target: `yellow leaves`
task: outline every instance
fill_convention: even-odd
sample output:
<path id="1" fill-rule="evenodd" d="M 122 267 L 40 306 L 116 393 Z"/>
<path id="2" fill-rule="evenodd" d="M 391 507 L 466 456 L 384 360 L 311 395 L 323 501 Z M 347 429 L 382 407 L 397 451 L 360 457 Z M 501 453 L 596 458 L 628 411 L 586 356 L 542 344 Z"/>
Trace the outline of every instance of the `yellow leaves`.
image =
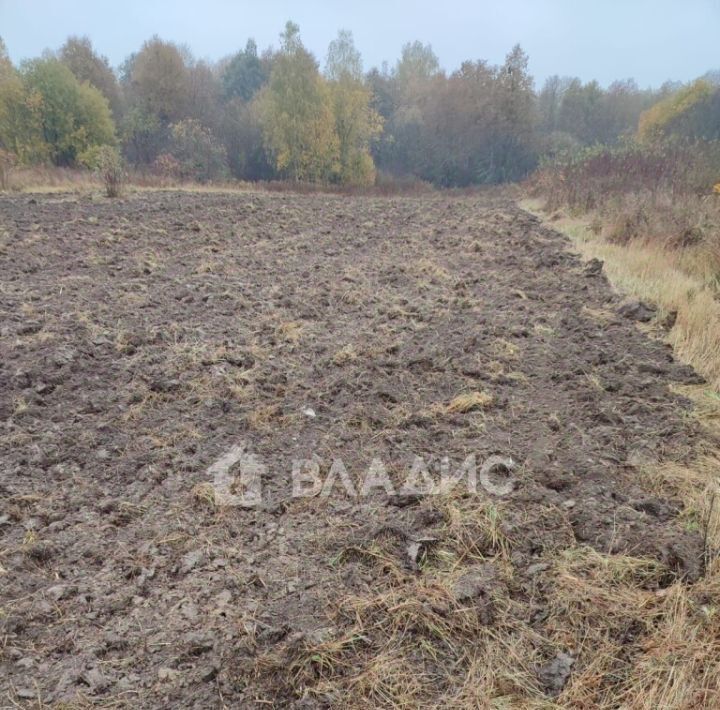
<path id="1" fill-rule="evenodd" d="M 713 186 L 713 192 L 716 194 L 720 194 L 720 181 Z"/>
<path id="2" fill-rule="evenodd" d="M 337 170 L 339 163 L 339 141 L 334 125 L 334 118 L 330 93 L 326 84 L 318 72 L 314 61 L 301 45 L 290 53 L 284 54 L 277 60 L 268 85 L 261 95 L 261 119 L 265 142 L 277 170 L 294 179 L 313 182 L 330 180 Z"/>
<path id="3" fill-rule="evenodd" d="M 258 98 L 265 145 L 277 171 L 293 179 L 314 182 L 340 182 L 346 184 L 365 185 L 374 183 L 375 169 L 369 150 L 370 144 L 382 130 L 382 119 L 371 107 L 372 94 L 357 66 L 358 60 L 349 33 L 342 34 L 334 46 L 332 80 L 321 77 L 314 59 L 301 44 L 295 26 L 289 26 L 287 40 L 273 67 L 269 82 Z"/>
<path id="4" fill-rule="evenodd" d="M 713 88 L 705 81 L 699 80 L 661 100 L 640 115 L 638 126 L 638 136 L 641 141 L 650 141 L 660 138 L 667 133 L 672 123 L 703 102 L 713 93 Z"/>
<path id="5" fill-rule="evenodd" d="M 331 82 L 330 89 L 333 99 L 335 127 L 339 139 L 340 159 L 339 179 L 343 184 L 362 185 L 373 184 L 375 176 L 375 167 L 369 152 L 370 143 L 378 137 L 382 131 L 382 118 L 370 105 L 372 96 L 370 90 L 361 80 L 345 74 L 341 79 Z"/>

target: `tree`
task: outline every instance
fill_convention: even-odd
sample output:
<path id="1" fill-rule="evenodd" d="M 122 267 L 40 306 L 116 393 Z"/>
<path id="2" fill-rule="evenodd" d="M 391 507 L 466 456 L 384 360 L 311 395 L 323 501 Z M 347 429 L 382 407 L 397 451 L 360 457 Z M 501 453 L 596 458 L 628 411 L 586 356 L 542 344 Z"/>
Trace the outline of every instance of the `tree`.
<path id="1" fill-rule="evenodd" d="M 267 81 L 267 75 L 263 64 L 258 56 L 257 45 L 253 39 L 249 39 L 244 51 L 238 52 L 230 61 L 223 71 L 221 80 L 224 98 L 228 100 L 238 97 L 244 101 L 250 101 Z"/>
<path id="2" fill-rule="evenodd" d="M 352 34 L 347 31 L 340 31 L 337 39 L 330 44 L 326 65 L 326 75 L 329 79 L 335 122 L 335 128 L 339 143 L 339 181 L 345 184 L 358 184 L 365 185 L 374 183 L 375 169 L 369 148 L 371 143 L 382 131 L 382 119 L 371 105 L 373 95 L 363 79 L 362 62 L 361 57 L 354 45 Z"/>
<path id="3" fill-rule="evenodd" d="M 295 180 L 330 181 L 339 170 L 339 141 L 335 129 L 330 91 L 319 73 L 315 59 L 303 46 L 299 36 L 299 26 L 289 21 L 281 38 L 281 50 L 275 60 L 268 86 L 263 91 L 261 102 L 262 123 L 265 145 L 278 172 Z"/>
<path id="4" fill-rule="evenodd" d="M 542 133 L 549 134 L 558 130 L 559 116 L 565 93 L 572 80 L 572 79 L 555 75 L 547 78 L 538 96 L 537 103 L 537 108 L 538 128 Z"/>
<path id="5" fill-rule="evenodd" d="M 696 139 L 720 139 L 720 90 L 704 80 L 697 80 L 662 99 L 640 115 L 638 127 L 638 137 L 645 142 L 654 142 L 673 135 Z"/>
<path id="6" fill-rule="evenodd" d="M 122 106 L 120 91 L 117 78 L 110 66 L 107 58 L 96 53 L 89 38 L 70 36 L 59 51 L 58 56 L 61 62 L 66 65 L 80 82 L 86 81 L 100 91 L 107 100 L 116 121 L 120 118 Z"/>
<path id="7" fill-rule="evenodd" d="M 27 152 L 31 145 L 39 146 L 41 139 L 37 120 L 33 121 L 31 106 L 20 75 L 10 61 L 3 41 L 0 38 L 0 149 L 13 154 L 22 160 L 28 157 Z"/>
<path id="8" fill-rule="evenodd" d="M 121 126 L 121 137 L 124 156 L 131 163 L 135 165 L 148 165 L 153 162 L 165 147 L 169 139 L 169 127 L 161 123 L 157 116 L 135 106 L 125 113 Z"/>
<path id="9" fill-rule="evenodd" d="M 528 56 L 519 45 L 515 45 L 507 57 L 498 74 L 498 95 L 499 127 L 495 157 L 495 181 L 516 180 L 525 176 L 534 166 L 535 159 L 534 140 L 534 127 L 535 123 L 533 81 L 528 71 Z"/>
<path id="10" fill-rule="evenodd" d="M 220 119 L 220 86 L 216 74 L 208 63 L 201 61 L 195 62 L 191 60 L 187 65 L 186 90 L 186 104 L 183 117 L 195 119 L 214 130 Z"/>
<path id="11" fill-rule="evenodd" d="M 496 70 L 483 62 L 464 62 L 462 68 L 448 78 L 437 77 L 428 96 L 423 113 L 423 124 L 420 139 L 425 148 L 422 161 L 418 165 L 420 176 L 437 184 L 445 186 L 463 186 L 480 182 L 491 182 L 494 178 L 493 152 L 497 123 L 497 113 L 495 102 Z"/>
<path id="12" fill-rule="evenodd" d="M 396 65 L 392 77 L 392 88 L 394 109 L 391 121 L 387 123 L 391 139 L 384 140 L 384 146 L 387 150 L 386 155 L 385 167 L 397 173 L 422 174 L 426 156 L 423 144 L 425 106 L 432 92 L 431 87 L 440 85 L 444 77 L 439 68 L 439 62 L 430 45 L 425 45 L 417 41 L 403 46 L 401 56 Z"/>
<path id="13" fill-rule="evenodd" d="M 603 132 L 600 128 L 602 123 L 603 103 L 603 92 L 596 80 L 583 85 L 578 78 L 571 80 L 563 94 L 558 120 L 558 129 L 575 136 L 582 144 L 590 145 L 599 141 Z"/>
<path id="14" fill-rule="evenodd" d="M 395 69 L 395 79 L 403 96 L 411 97 L 418 85 L 427 81 L 440 73 L 439 61 L 430 44 L 423 45 L 419 40 L 411 43 L 407 43 L 403 46 L 400 58 Z"/>
<path id="15" fill-rule="evenodd" d="M 8 54 L 6 45 L 1 36 L 0 39 L 0 79 L 8 72 L 14 69 L 9 57 Z"/>
<path id="16" fill-rule="evenodd" d="M 18 145 L 20 136 L 28 127 L 26 118 L 21 111 L 25 98 L 22 82 L 10 60 L 3 40 L 0 37 L 0 189 L 7 189 L 10 172 L 18 160 Z"/>
<path id="17" fill-rule="evenodd" d="M 616 144 L 624 137 L 628 137 L 635 133 L 641 113 L 653 103 L 655 98 L 653 91 L 641 91 L 633 79 L 613 82 L 604 93 L 602 117 L 600 128 L 599 141 L 606 144 Z"/>
<path id="18" fill-rule="evenodd" d="M 372 142 L 370 148 L 375 164 L 387 170 L 392 164 L 394 149 L 394 138 L 392 130 L 392 120 L 396 110 L 397 94 L 395 90 L 394 81 L 385 61 L 380 69 L 374 68 L 367 73 L 366 82 L 371 94 L 371 106 L 383 121 L 383 130 Z"/>
<path id="19" fill-rule="evenodd" d="M 39 122 L 40 133 L 48 158 L 57 165 L 74 165 L 82 153 L 95 146 L 113 144 L 115 140 L 115 130 L 107 100 L 97 89 L 86 82 L 81 85 L 67 67 L 56 59 L 49 58 L 30 61 L 23 66 L 21 74 L 27 95 L 26 104 L 35 112 Z"/>
<path id="20" fill-rule="evenodd" d="M 165 42 L 156 36 L 144 43 L 139 53 L 132 58 L 132 64 L 125 69 L 129 74 L 129 92 L 132 105 L 144 112 L 156 116 L 162 123 L 171 123 L 185 117 L 188 103 L 188 73 L 183 54 L 178 46 L 169 42 Z"/>
<path id="21" fill-rule="evenodd" d="M 263 135 L 260 103 L 257 99 L 247 103 L 235 97 L 224 105 L 219 133 L 226 150 L 230 170 L 234 177 L 245 180 L 268 180 L 274 176 L 274 169 L 263 146 Z"/>

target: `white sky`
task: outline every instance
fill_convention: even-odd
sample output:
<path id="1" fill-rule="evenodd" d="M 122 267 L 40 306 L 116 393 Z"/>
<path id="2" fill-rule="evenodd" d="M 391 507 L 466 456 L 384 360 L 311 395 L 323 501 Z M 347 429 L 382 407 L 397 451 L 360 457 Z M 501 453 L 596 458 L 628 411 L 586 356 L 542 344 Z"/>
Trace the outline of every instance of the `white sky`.
<path id="1" fill-rule="evenodd" d="M 322 61 L 328 45 L 340 28 L 352 29 L 367 69 L 387 59 L 393 65 L 404 43 L 416 39 L 431 43 L 444 68 L 453 70 L 465 59 L 485 59 L 498 64 L 516 41 L 530 54 L 530 68 L 538 83 L 551 74 L 578 75 L 584 80 L 597 79 L 605 85 L 615 79 L 634 77 L 641 86 L 655 86 L 667 79 L 687 81 L 720 66 L 720 0 L 434 0 L 362 0 L 358 2 L 317 0 L 259 0 L 173 0 L 0 0 L 0 32 L 15 63 L 40 54 L 45 48 L 57 49 L 69 34 L 88 35 L 97 49 L 116 66 L 153 34 L 188 45 L 197 56 L 214 60 L 243 48 L 248 37 L 254 37 L 261 49 L 277 43 L 277 37 L 288 18 L 298 23 L 306 46 Z"/>

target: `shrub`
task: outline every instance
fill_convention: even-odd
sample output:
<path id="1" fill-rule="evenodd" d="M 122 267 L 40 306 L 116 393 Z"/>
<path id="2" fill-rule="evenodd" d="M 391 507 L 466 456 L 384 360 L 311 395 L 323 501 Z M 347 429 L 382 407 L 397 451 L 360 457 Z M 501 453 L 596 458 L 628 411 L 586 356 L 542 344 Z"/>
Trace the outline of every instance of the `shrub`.
<path id="1" fill-rule="evenodd" d="M 101 177 L 105 187 L 106 195 L 111 198 L 119 197 L 123 189 L 125 178 L 125 173 L 122 159 L 117 150 L 109 146 L 103 146 L 98 150 L 97 157 L 97 170 Z"/>
<path id="2" fill-rule="evenodd" d="M 564 205 L 576 212 L 582 213 L 602 206 L 611 200 L 630 194 L 647 194 L 653 199 L 662 194 L 670 195 L 672 199 L 710 194 L 720 172 L 720 141 L 681 142 L 675 139 L 651 145 L 629 143 L 615 148 L 605 147 L 586 148 L 565 153 L 550 162 L 546 162 L 531 180 L 531 188 L 548 198 L 548 208 L 555 209 Z"/>
<path id="3" fill-rule="evenodd" d="M 162 177 L 174 180 L 179 180 L 182 175 L 182 164 L 171 154 L 167 153 L 163 153 L 156 158 L 152 165 L 153 173 Z"/>

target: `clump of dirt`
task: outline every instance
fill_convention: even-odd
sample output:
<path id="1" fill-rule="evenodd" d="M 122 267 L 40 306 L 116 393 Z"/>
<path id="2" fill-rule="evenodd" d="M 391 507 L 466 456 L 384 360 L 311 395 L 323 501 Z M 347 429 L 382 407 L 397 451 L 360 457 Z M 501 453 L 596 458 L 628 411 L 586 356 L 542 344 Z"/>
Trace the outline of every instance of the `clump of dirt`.
<path id="1" fill-rule="evenodd" d="M 663 344 L 647 339 L 610 289 L 601 268 L 588 269 L 566 250 L 565 239 L 507 201 L 479 197 L 357 198 L 326 195 L 206 194 L 159 192 L 110 201 L 70 196 L 1 196 L 0 493 L 0 690 L 12 703 L 105 703 L 131 707 L 251 707 L 258 703 L 301 707 L 409 703 L 419 707 L 557 695 L 589 664 L 549 607 L 556 594 L 555 561 L 574 549 L 649 562 L 643 586 L 658 592 L 678 578 L 693 582 L 702 573 L 702 533 L 678 518 L 678 504 L 642 487 L 637 474 L 643 465 L 689 457 L 698 437 L 682 400 L 667 385 L 694 378 Z M 435 478 L 445 464 L 456 470 L 469 457 L 510 459 L 513 484 L 503 496 L 459 487 L 438 494 L 403 492 L 401 483 L 419 456 Z M 239 444 L 262 465 L 262 502 L 248 507 L 223 505 L 207 469 Z M 336 469 L 331 496 L 294 497 L 291 471 L 300 459 L 325 481 L 335 459 L 342 459 L 347 479 Z M 373 462 L 381 462 L 391 483 L 354 497 Z M 487 674 L 492 660 L 514 666 L 518 674 Z M 513 655 L 520 628 L 532 630 L 530 645 Z M 506 651 L 496 657 L 475 655 L 491 649 L 499 637 Z M 560 616 L 573 621 L 583 606 L 580 599 Z M 572 568 L 557 583 L 573 588 Z"/>

